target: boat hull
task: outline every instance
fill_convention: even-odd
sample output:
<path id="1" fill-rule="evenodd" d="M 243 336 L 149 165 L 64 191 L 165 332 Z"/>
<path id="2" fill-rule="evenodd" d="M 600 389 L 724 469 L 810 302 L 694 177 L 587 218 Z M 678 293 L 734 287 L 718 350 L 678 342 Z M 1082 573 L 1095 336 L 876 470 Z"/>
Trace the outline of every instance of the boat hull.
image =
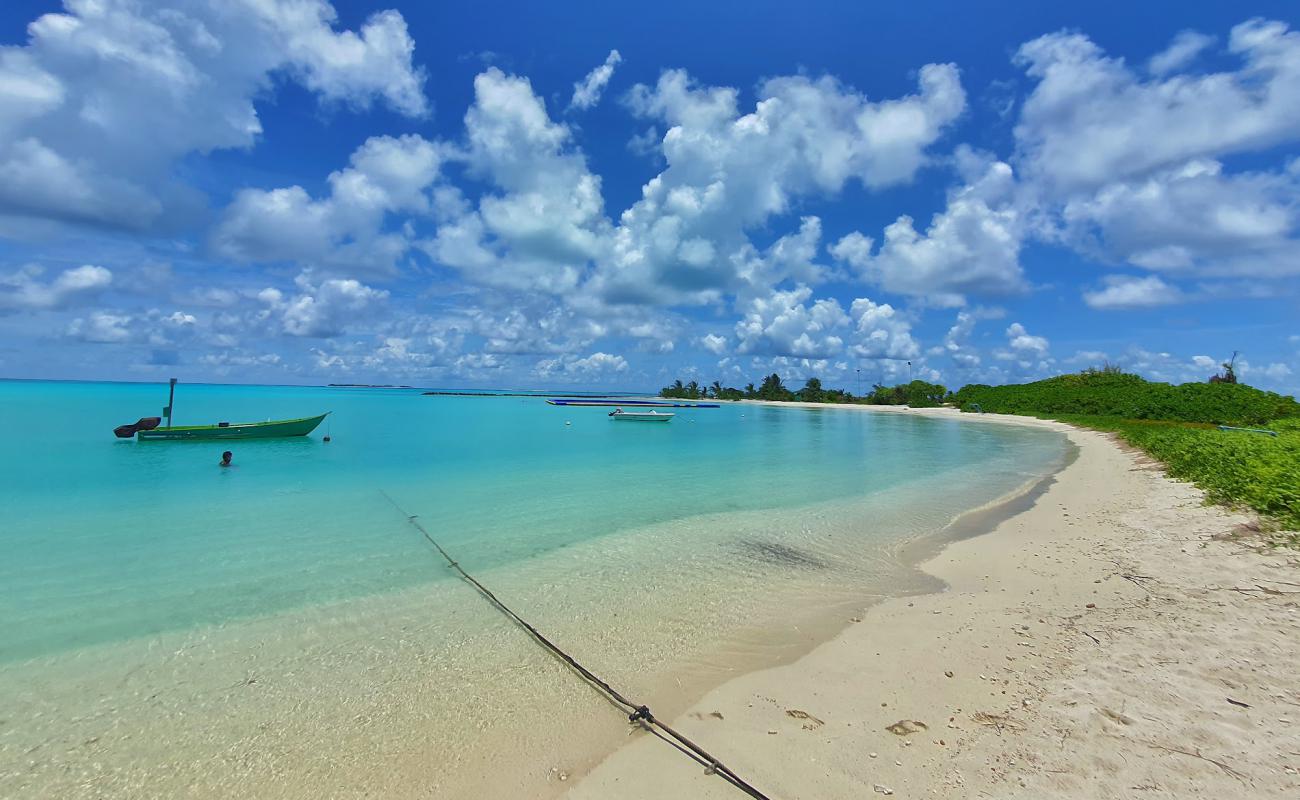
<path id="1" fill-rule="evenodd" d="M 674 414 L 670 413 L 648 412 L 619 412 L 608 414 L 610 418 L 617 421 L 644 422 L 668 422 L 673 418 Z"/>
<path id="2" fill-rule="evenodd" d="M 310 433 L 323 421 L 327 413 L 314 417 L 252 423 L 234 423 L 224 426 L 217 425 L 162 427 L 151 430 L 139 430 L 136 437 L 142 441 L 211 440 L 240 440 L 304 436 Z"/>
<path id="3" fill-rule="evenodd" d="M 647 401 L 616 399 L 611 400 L 601 399 L 579 399 L 547 399 L 547 404 L 558 406 L 599 407 L 666 408 L 692 408 L 703 409 L 720 408 L 719 404 L 713 403 L 681 402 Z"/>

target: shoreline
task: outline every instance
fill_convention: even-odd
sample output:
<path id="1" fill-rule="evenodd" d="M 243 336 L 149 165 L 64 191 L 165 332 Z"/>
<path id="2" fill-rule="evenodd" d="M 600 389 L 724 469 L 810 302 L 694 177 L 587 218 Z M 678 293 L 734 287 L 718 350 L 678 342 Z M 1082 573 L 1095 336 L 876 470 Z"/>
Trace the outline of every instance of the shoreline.
<path id="1" fill-rule="evenodd" d="M 1294 553 L 1262 553 L 1231 536 L 1249 517 L 1203 504 L 1200 490 L 1164 477 L 1149 460 L 1103 434 L 1035 418 L 969 414 L 943 409 L 742 401 L 775 406 L 913 414 L 966 421 L 1054 428 L 1065 433 L 1078 451 L 1029 505 L 972 537 L 948 537 L 917 567 L 944 583 L 939 592 L 887 599 L 864 608 L 839 634 L 790 664 L 745 673 L 716 688 L 670 723 L 773 798 L 897 796 L 945 797 L 1293 796 L 1300 784 L 1300 683 L 1290 670 L 1300 657 L 1300 604 L 1295 600 L 1300 561 Z M 739 792 L 653 739 L 638 733 L 571 788 L 567 798 L 690 796 L 728 799 Z M 906 736 L 885 730 L 899 721 L 919 721 Z"/>

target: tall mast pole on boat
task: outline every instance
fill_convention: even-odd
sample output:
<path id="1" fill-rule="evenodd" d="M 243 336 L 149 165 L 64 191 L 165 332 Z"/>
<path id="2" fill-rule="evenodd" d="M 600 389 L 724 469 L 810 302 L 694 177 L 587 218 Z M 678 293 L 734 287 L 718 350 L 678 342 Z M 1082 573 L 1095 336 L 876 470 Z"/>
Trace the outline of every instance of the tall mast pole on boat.
<path id="1" fill-rule="evenodd" d="M 177 379 L 173 377 L 170 379 L 169 390 L 169 399 L 168 404 L 165 409 L 165 415 L 167 419 L 167 426 L 168 428 L 172 427 L 172 413 L 174 398 L 174 391 Z"/>

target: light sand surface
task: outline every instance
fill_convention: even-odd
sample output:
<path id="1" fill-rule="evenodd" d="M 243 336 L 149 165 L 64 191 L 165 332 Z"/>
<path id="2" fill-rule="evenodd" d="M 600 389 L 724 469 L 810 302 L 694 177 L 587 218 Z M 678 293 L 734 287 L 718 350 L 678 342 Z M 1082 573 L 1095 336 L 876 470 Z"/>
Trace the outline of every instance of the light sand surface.
<path id="1" fill-rule="evenodd" d="M 949 584 L 943 593 L 887 600 L 850 619 L 842 634 L 793 663 L 743 675 L 714 690 L 671 723 L 773 798 L 953 797 L 1098 798 L 1298 798 L 1300 789 L 1300 555 L 1293 551 L 1263 551 L 1240 528 L 1249 518 L 1204 505 L 1200 491 L 1162 476 L 1157 466 L 1103 434 L 1024 418 L 962 415 L 973 422 L 1044 425 L 1065 429 L 1080 452 L 1029 509 L 1006 520 L 987 535 L 956 542 L 922 567 Z M 627 744 L 573 786 L 570 798 L 729 798 L 745 796 L 652 736 L 633 730 Z M 897 413 L 955 416 L 950 409 L 890 410 Z M 898 735 L 886 729 L 902 720 L 915 732 Z"/>

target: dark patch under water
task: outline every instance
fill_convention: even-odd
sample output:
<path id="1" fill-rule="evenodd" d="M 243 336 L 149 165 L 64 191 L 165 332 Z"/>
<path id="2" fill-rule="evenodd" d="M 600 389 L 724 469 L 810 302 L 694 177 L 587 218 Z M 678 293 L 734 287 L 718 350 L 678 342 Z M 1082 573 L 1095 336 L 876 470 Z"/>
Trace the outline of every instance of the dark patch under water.
<path id="1" fill-rule="evenodd" d="M 738 541 L 739 548 L 748 555 L 765 561 L 791 567 L 818 569 L 826 569 L 829 565 L 823 560 L 812 554 L 789 545 L 748 539 Z"/>

